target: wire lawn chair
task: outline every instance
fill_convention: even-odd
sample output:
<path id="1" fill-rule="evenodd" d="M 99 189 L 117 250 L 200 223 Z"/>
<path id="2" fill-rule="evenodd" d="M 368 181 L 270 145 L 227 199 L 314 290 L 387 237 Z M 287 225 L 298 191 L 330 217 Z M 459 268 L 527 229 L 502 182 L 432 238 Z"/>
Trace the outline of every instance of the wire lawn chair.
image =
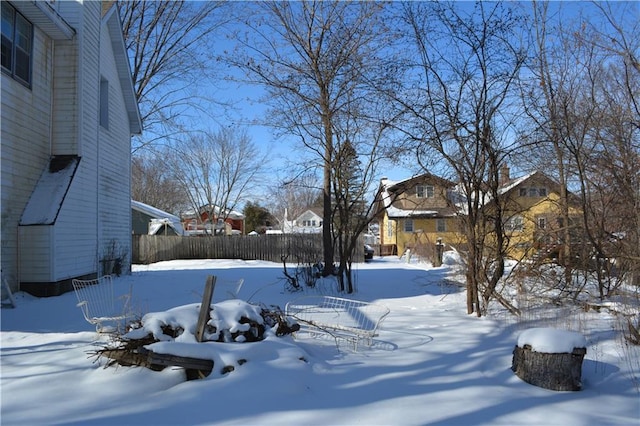
<path id="1" fill-rule="evenodd" d="M 95 325 L 98 333 L 118 332 L 123 330 L 127 319 L 132 317 L 129 307 L 131 296 L 131 288 L 128 294 L 115 298 L 113 288 L 113 281 L 111 275 L 106 275 L 95 279 L 87 280 L 73 279 L 72 284 L 78 300 L 77 306 L 81 309 L 85 319 L 91 324 Z M 106 326 L 102 323 L 112 323 L 116 326 Z"/>
<path id="2" fill-rule="evenodd" d="M 237 299 L 240 291 L 244 282 L 244 279 L 240 279 L 236 281 L 232 280 L 227 280 L 217 279 L 216 281 L 214 293 L 214 299 L 215 303 L 227 300 Z"/>

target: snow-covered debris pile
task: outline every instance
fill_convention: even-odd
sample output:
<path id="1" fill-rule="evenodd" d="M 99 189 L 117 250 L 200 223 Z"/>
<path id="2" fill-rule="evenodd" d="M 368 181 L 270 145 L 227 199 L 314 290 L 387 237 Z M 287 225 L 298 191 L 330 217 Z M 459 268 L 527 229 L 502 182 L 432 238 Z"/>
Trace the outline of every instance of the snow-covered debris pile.
<path id="1" fill-rule="evenodd" d="M 196 330 L 200 307 L 197 303 L 176 307 L 166 311 L 145 314 L 139 323 L 132 325 L 132 330 L 116 339 L 115 343 L 96 352 L 97 357 L 104 356 L 111 359 L 106 366 L 116 364 L 127 366 L 144 366 L 154 370 L 160 370 L 169 365 L 183 366 L 187 371 L 187 378 L 191 376 L 189 370 L 197 370 L 200 377 L 206 376 L 210 373 L 216 359 L 220 361 L 215 348 L 209 345 L 215 343 L 230 343 L 259 342 L 271 336 L 282 336 L 298 330 L 299 326 L 288 322 L 279 307 L 268 308 L 250 304 L 238 299 L 213 304 L 201 343 L 196 340 Z M 222 373 L 234 370 L 228 366 L 224 366 Z M 247 360 L 237 360 L 240 366 Z M 203 350 L 203 346 L 210 346 Z"/>

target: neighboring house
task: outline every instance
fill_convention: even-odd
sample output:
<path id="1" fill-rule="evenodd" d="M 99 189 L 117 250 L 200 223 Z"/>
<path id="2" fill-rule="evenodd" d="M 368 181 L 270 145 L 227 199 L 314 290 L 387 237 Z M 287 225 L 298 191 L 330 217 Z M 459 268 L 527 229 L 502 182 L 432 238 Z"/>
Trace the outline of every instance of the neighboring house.
<path id="1" fill-rule="evenodd" d="M 220 208 L 216 206 L 201 206 L 197 214 L 194 210 L 183 213 L 181 216 L 183 227 L 187 235 L 223 234 L 226 235 L 244 235 L 244 223 L 245 217 L 242 213 L 232 210 L 226 210 L 223 215 Z M 210 212 L 214 212 L 210 219 Z"/>
<path id="2" fill-rule="evenodd" d="M 1 141 L 2 213 L 2 273 L 14 290 L 20 289 L 38 296 L 58 295 L 71 289 L 70 280 L 77 277 L 93 277 L 104 272 L 101 266 L 108 257 L 118 256 L 126 271 L 130 264 L 131 242 L 130 153 L 131 135 L 141 133 L 141 124 L 119 17 L 115 2 L 71 1 L 2 1 Z"/>
<path id="3" fill-rule="evenodd" d="M 141 202 L 131 200 L 132 228 L 132 234 L 137 235 L 161 235 L 184 236 L 184 232 L 180 218 L 164 211 Z"/>
<path id="4" fill-rule="evenodd" d="M 379 238 L 381 247 L 380 254 L 403 254 L 408 249 L 431 249 L 440 238 L 446 244 L 457 244 L 462 240 L 459 231 L 459 218 L 452 197 L 455 183 L 428 173 L 425 173 L 403 181 L 395 182 L 386 178 L 382 178 L 374 200 L 374 211 L 379 213 L 374 219 L 378 222 Z"/>
<path id="5" fill-rule="evenodd" d="M 313 207 L 306 210 L 293 220 L 291 226 L 289 233 L 321 233 L 323 224 L 322 212 L 322 208 L 317 207 Z"/>
<path id="6" fill-rule="evenodd" d="M 375 200 L 374 211 L 379 212 L 377 219 L 382 254 L 403 254 L 407 249 L 416 250 L 432 247 L 440 239 L 445 245 L 460 246 L 466 241 L 460 227 L 464 214 L 463 197 L 452 182 L 427 173 L 399 182 L 393 182 L 385 178 L 381 180 Z M 554 256 L 558 254 L 563 238 L 562 231 L 565 226 L 562 222 L 558 201 L 560 197 L 559 184 L 541 172 L 537 171 L 516 179 L 510 179 L 508 167 L 503 166 L 501 170 L 499 194 L 504 213 L 504 227 L 508 242 L 507 255 L 516 259 L 527 257 Z M 570 225 L 579 222 L 579 211 L 576 204 L 570 206 Z M 488 212 L 496 205 L 488 197 L 482 208 Z"/>
<path id="7" fill-rule="evenodd" d="M 312 207 L 305 210 L 295 218 L 291 220 L 288 219 L 288 210 L 285 208 L 284 220 L 281 224 L 282 229 L 269 232 L 267 233 L 283 233 L 287 234 L 298 233 L 311 233 L 313 234 L 322 232 L 323 219 L 322 216 L 323 212 L 321 207 Z"/>
<path id="8" fill-rule="evenodd" d="M 508 254 L 511 258 L 520 259 L 526 257 L 555 256 L 559 254 L 563 239 L 563 229 L 567 226 L 563 222 L 558 201 L 560 197 L 560 187 L 558 183 L 540 171 L 531 173 L 516 179 L 510 179 L 508 167 L 504 166 L 501 170 L 501 187 L 499 192 L 504 208 L 504 227 L 506 235 L 509 239 Z M 574 197 L 570 193 L 569 217 L 569 227 L 575 226 L 580 220 L 580 211 Z M 483 208 L 490 209 L 493 203 L 489 202 Z M 577 236 L 576 230 L 571 230 L 572 235 Z"/>

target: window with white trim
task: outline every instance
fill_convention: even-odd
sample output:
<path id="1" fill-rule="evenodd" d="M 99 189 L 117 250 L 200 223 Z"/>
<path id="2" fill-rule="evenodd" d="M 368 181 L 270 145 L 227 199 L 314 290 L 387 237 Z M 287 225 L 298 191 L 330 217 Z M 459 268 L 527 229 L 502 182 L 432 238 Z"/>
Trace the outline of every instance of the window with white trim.
<path id="1" fill-rule="evenodd" d="M 412 233 L 414 230 L 414 224 L 412 219 L 405 219 L 404 222 L 404 232 Z"/>
<path id="2" fill-rule="evenodd" d="M 1 66 L 3 71 L 9 74 L 16 80 L 29 87 L 31 83 L 32 69 L 33 29 L 33 25 L 12 6 L 7 2 L 3 1 L 1 12 Z"/>
<path id="3" fill-rule="evenodd" d="M 436 223 L 436 231 L 439 232 L 446 232 L 446 220 L 443 218 L 437 218 Z"/>
<path id="4" fill-rule="evenodd" d="M 519 195 L 522 197 L 546 197 L 547 195 L 547 188 L 545 187 L 521 187 L 519 190 Z"/>
<path id="5" fill-rule="evenodd" d="M 545 229 L 546 227 L 546 218 L 544 217 L 541 217 L 537 218 L 537 228 L 540 229 Z"/>
<path id="6" fill-rule="evenodd" d="M 416 188 L 416 197 L 419 198 L 433 198 L 434 196 L 434 186 L 430 185 L 417 185 Z"/>
<path id="7" fill-rule="evenodd" d="M 524 226 L 524 221 L 522 216 L 513 216 L 506 221 L 504 227 L 506 231 L 522 231 Z"/>

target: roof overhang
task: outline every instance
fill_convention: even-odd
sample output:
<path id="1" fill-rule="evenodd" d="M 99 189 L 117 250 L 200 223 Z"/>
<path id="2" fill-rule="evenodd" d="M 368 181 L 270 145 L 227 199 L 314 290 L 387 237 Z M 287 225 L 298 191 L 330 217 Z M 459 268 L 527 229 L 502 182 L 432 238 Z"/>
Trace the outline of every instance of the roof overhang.
<path id="1" fill-rule="evenodd" d="M 11 4 L 32 23 L 46 33 L 48 37 L 54 40 L 69 40 L 73 38 L 76 33 L 75 29 L 68 24 L 57 12 L 49 2 L 45 1 L 18 1 Z"/>

